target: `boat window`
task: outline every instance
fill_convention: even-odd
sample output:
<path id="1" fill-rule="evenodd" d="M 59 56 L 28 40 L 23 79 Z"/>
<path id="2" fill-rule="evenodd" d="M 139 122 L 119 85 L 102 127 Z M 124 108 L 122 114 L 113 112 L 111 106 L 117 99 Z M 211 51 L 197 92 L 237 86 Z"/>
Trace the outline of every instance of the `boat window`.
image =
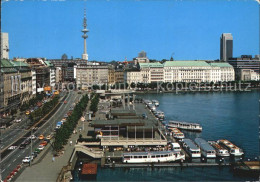
<path id="1" fill-rule="evenodd" d="M 160 155 L 156 155 L 156 158 L 160 158 Z"/>
<path id="2" fill-rule="evenodd" d="M 138 156 L 138 158 L 142 158 L 142 156 Z"/>
<path id="3" fill-rule="evenodd" d="M 138 158 L 138 156 L 134 156 L 134 158 Z"/>
<path id="4" fill-rule="evenodd" d="M 143 158 L 147 158 L 147 156 L 143 156 Z"/>
<path id="5" fill-rule="evenodd" d="M 151 158 L 155 158 L 157 156 L 153 155 L 152 154 Z"/>

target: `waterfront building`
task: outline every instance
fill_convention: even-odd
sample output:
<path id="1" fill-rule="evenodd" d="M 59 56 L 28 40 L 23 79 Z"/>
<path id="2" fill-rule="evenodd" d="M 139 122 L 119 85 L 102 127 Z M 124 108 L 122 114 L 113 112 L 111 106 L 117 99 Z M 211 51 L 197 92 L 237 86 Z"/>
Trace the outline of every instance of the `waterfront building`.
<path id="1" fill-rule="evenodd" d="M 108 66 L 106 65 L 100 65 L 96 63 L 94 64 L 79 64 L 74 66 L 74 77 L 76 80 L 77 87 L 84 89 L 86 89 L 94 85 L 100 85 L 107 84 L 108 82 Z"/>
<path id="2" fill-rule="evenodd" d="M 233 57 L 233 37 L 231 33 L 223 33 L 220 38 L 220 60 L 222 61 L 226 61 L 230 60 L 228 59 Z"/>
<path id="3" fill-rule="evenodd" d="M 157 62 L 153 63 L 139 63 L 140 67 L 141 74 L 142 78 L 142 82 L 145 83 L 159 82 L 163 82 L 164 80 L 164 67 L 161 63 Z"/>
<path id="4" fill-rule="evenodd" d="M 9 59 L 9 40 L 8 33 L 5 33 L 1 32 L 1 59 Z"/>
<path id="5" fill-rule="evenodd" d="M 56 83 L 62 82 L 62 68 L 60 67 L 56 67 L 55 76 L 56 74 Z M 73 68 L 73 70 L 74 70 L 74 69 Z M 74 74 L 73 75 L 74 77 Z"/>
<path id="6" fill-rule="evenodd" d="M 215 67 L 217 70 L 215 74 L 216 75 L 211 74 L 213 78 L 214 77 L 214 75 L 216 79 L 217 77 L 217 81 L 215 78 L 215 80 L 211 79 L 213 82 L 220 81 L 224 82 L 233 81 L 235 80 L 235 73 L 233 68 L 230 64 L 223 62 L 212 62 L 214 63 L 209 63 L 212 67 L 212 69 L 213 71 Z M 220 72 L 220 76 L 219 74 L 218 72 Z"/>
<path id="7" fill-rule="evenodd" d="M 50 78 L 50 85 L 48 86 L 54 87 L 56 83 L 56 70 L 53 64 L 49 61 L 44 61 L 45 65 L 49 68 Z"/>
<path id="8" fill-rule="evenodd" d="M 108 84 L 113 85 L 111 84 L 115 84 L 115 70 L 114 66 L 110 65 L 112 66 L 109 66 L 108 73 Z"/>
<path id="9" fill-rule="evenodd" d="M 124 81 L 124 71 L 121 69 L 117 69 L 119 70 L 115 70 L 115 74 L 114 79 L 115 77 L 115 83 L 123 83 Z"/>
<path id="10" fill-rule="evenodd" d="M 230 58 L 228 61 L 229 64 L 233 66 L 235 73 L 235 79 L 238 80 L 246 81 L 251 80 L 259 80 L 260 61 L 259 57 L 257 54 L 254 58 L 250 55 L 243 55 L 240 57 L 234 58 Z"/>
<path id="11" fill-rule="evenodd" d="M 232 67 L 227 63 L 208 63 L 205 61 L 166 61 L 164 64 L 164 82 L 208 82 L 229 81 L 233 81 L 234 79 L 234 71 Z"/>
<path id="12" fill-rule="evenodd" d="M 124 82 L 129 84 L 133 83 L 137 84 L 138 83 L 142 83 L 143 81 L 142 75 L 140 71 L 141 70 L 135 69 L 127 69 L 129 70 L 125 70 L 124 75 Z"/>

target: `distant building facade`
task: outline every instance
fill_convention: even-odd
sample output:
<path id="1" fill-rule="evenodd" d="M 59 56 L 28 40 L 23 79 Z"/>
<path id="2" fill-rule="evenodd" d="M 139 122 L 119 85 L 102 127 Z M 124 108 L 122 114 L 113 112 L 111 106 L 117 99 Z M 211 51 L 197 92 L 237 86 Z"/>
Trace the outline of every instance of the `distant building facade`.
<path id="1" fill-rule="evenodd" d="M 144 51 L 140 51 L 142 52 L 138 53 L 138 57 L 136 58 L 134 58 L 134 63 L 135 65 L 139 63 L 149 63 L 149 59 L 147 57 L 147 53 Z"/>
<path id="2" fill-rule="evenodd" d="M 141 82 L 146 83 L 159 82 L 163 82 L 164 80 L 164 68 L 163 64 L 159 63 L 160 62 L 157 62 L 153 63 L 139 63 L 140 67 L 141 74 L 143 81 Z"/>
<path id="3" fill-rule="evenodd" d="M 143 81 L 143 80 L 140 70 L 125 70 L 124 75 L 124 82 L 129 84 L 134 83 L 142 83 Z"/>
<path id="4" fill-rule="evenodd" d="M 235 79 L 238 80 L 246 81 L 253 80 L 259 80 L 260 61 L 259 56 L 260 55 L 256 55 L 254 58 L 250 55 L 243 55 L 240 57 L 236 58 L 232 58 L 228 60 L 228 63 L 233 66 L 235 73 Z"/>
<path id="5" fill-rule="evenodd" d="M 5 33 L 1 32 L 1 59 L 9 59 L 9 40 L 8 33 Z"/>
<path id="6" fill-rule="evenodd" d="M 233 37 L 231 33 L 223 33 L 220 38 L 220 60 L 222 61 L 226 61 L 224 62 L 228 61 L 228 59 L 233 57 Z"/>
<path id="7" fill-rule="evenodd" d="M 74 76 L 76 80 L 77 87 L 79 88 L 86 89 L 94 85 L 108 84 L 108 66 L 106 65 L 95 65 L 83 64 L 79 64 L 74 66 Z"/>

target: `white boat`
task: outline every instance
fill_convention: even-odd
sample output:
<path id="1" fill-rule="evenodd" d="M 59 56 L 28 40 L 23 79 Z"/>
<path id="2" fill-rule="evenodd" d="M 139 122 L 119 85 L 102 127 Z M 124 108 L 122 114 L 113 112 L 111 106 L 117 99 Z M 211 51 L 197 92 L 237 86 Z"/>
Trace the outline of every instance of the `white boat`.
<path id="1" fill-rule="evenodd" d="M 137 152 L 127 153 L 123 153 L 123 157 L 122 159 L 123 163 L 149 163 L 166 162 L 172 162 L 178 160 L 185 160 L 185 155 L 180 153 L 181 152 L 167 151 L 154 151 L 150 152 Z"/>
<path id="2" fill-rule="evenodd" d="M 229 151 L 221 145 L 218 143 L 214 141 L 209 141 L 209 142 L 213 147 L 213 149 L 214 147 L 216 151 L 216 155 L 220 157 L 226 157 L 230 156 Z"/>
<path id="3" fill-rule="evenodd" d="M 190 123 L 178 121 L 169 121 L 168 125 L 169 127 L 181 129 L 195 131 L 200 131 L 201 133 L 202 129 L 202 126 L 200 124 L 196 123 Z"/>
<path id="4" fill-rule="evenodd" d="M 200 158 L 201 156 L 201 151 L 199 147 L 190 139 L 183 139 L 182 142 L 183 142 L 183 146 L 187 153 L 193 158 Z"/>
<path id="5" fill-rule="evenodd" d="M 159 105 L 159 101 L 157 100 L 152 100 L 152 102 L 157 108 Z"/>
<path id="6" fill-rule="evenodd" d="M 227 148 L 231 155 L 236 156 L 242 156 L 244 154 L 243 150 L 238 147 L 230 142 L 230 141 L 224 139 L 216 141 L 221 145 Z"/>
<path id="7" fill-rule="evenodd" d="M 180 143 L 171 143 L 172 147 L 172 150 L 175 152 L 181 152 L 181 148 L 179 144 Z"/>
<path id="8" fill-rule="evenodd" d="M 207 158 L 216 158 L 216 152 L 215 150 L 208 142 L 201 138 L 197 138 L 194 140 L 196 144 L 200 147 L 202 155 Z"/>
<path id="9" fill-rule="evenodd" d="M 177 139 L 181 139 L 185 138 L 184 134 L 177 128 L 169 128 L 169 129 L 171 132 L 173 137 Z"/>

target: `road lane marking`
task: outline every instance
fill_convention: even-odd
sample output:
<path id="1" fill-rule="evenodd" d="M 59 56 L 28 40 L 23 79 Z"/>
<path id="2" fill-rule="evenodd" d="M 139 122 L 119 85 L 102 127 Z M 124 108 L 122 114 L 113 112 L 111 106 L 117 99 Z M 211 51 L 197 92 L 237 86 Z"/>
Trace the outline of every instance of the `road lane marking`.
<path id="1" fill-rule="evenodd" d="M 15 159 L 12 161 L 15 162 L 17 160 Z"/>
<path id="2" fill-rule="evenodd" d="M 3 169 L 5 170 L 2 170 L 3 173 L 6 169 Z"/>

